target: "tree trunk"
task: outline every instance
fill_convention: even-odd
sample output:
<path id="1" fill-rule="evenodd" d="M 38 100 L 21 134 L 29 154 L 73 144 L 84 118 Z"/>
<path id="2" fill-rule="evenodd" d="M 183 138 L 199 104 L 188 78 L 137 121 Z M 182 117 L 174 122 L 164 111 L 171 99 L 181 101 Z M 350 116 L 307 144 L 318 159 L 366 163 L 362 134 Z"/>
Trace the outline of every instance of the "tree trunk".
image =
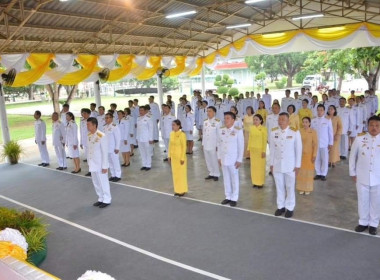
<path id="1" fill-rule="evenodd" d="M 343 76 L 339 76 L 338 79 L 338 83 L 337 90 L 341 91 L 342 85 L 344 78 L 344 74 Z"/>
<path id="2" fill-rule="evenodd" d="M 76 93 L 78 86 L 76 85 L 72 86 L 68 87 L 70 88 L 66 88 L 68 95 L 66 102 L 68 104 L 70 104 Z"/>
<path id="3" fill-rule="evenodd" d="M 288 88 L 292 87 L 292 83 L 293 77 L 292 75 L 288 75 L 287 80 L 287 86 Z"/>
<path id="4" fill-rule="evenodd" d="M 28 100 L 34 100 L 34 86 L 32 85 L 31 84 L 29 89 L 28 96 Z"/>
<path id="5" fill-rule="evenodd" d="M 60 113 L 58 112 L 60 112 L 59 100 L 59 96 L 60 90 L 62 86 L 55 83 L 53 84 L 49 84 L 45 86 L 47 91 L 48 91 L 51 98 L 53 104 L 54 112 Z"/>

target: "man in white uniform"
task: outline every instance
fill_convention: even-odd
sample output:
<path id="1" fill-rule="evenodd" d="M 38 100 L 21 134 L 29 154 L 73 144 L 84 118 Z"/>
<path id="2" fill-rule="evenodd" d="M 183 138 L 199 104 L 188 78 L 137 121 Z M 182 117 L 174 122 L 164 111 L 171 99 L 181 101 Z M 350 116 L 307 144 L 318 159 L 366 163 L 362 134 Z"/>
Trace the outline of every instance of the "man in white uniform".
<path id="1" fill-rule="evenodd" d="M 224 120 L 225 126 L 220 128 L 218 134 L 218 142 L 217 146 L 218 148 L 217 153 L 219 164 L 222 168 L 223 176 L 224 180 L 225 198 L 221 203 L 223 205 L 230 204 L 231 207 L 236 207 L 239 194 L 239 173 L 238 171 L 242 163 L 244 151 L 244 138 L 242 129 L 234 126 L 236 115 L 231 112 L 226 112 L 224 115 Z"/>
<path id="2" fill-rule="evenodd" d="M 374 116 L 368 120 L 368 133 L 361 133 L 355 140 L 352 146 L 350 155 L 349 164 L 350 175 L 356 183 L 358 198 L 359 225 L 355 227 L 355 232 L 362 232 L 368 229 L 371 235 L 376 235 L 380 216 L 380 117 Z"/>
<path id="3" fill-rule="evenodd" d="M 114 124 L 113 114 L 107 113 L 105 118 L 106 124 L 104 131 L 107 138 L 108 146 L 108 155 L 109 167 L 111 175 L 108 181 L 117 182 L 121 180 L 121 169 L 119 155 L 121 139 L 120 131 L 118 126 Z"/>
<path id="4" fill-rule="evenodd" d="M 171 108 L 168 105 L 164 104 L 162 106 L 163 111 L 163 115 L 161 118 L 160 125 L 161 135 L 164 142 L 166 154 L 164 161 L 168 161 L 167 153 L 168 153 L 169 146 L 170 134 L 172 131 L 172 124 L 175 119 L 176 121 L 176 119 L 175 115 L 171 112 Z"/>
<path id="5" fill-rule="evenodd" d="M 286 112 L 289 105 L 293 104 L 293 100 L 295 100 L 291 97 L 290 96 L 291 91 L 288 89 L 286 89 L 285 92 L 285 98 L 284 96 L 281 100 L 281 107 L 283 112 Z"/>
<path id="6" fill-rule="evenodd" d="M 272 105 L 272 114 L 268 115 L 267 117 L 266 124 L 267 130 L 268 132 L 272 131 L 272 128 L 277 127 L 278 127 L 278 121 L 280 110 L 280 106 L 276 103 Z M 270 140 L 270 137 L 268 137 L 268 140 Z"/>
<path id="7" fill-rule="evenodd" d="M 140 115 L 137 120 L 137 131 L 136 140 L 138 141 L 140 153 L 142 161 L 142 166 L 141 170 L 149 171 L 151 169 L 152 155 L 152 146 L 154 142 L 153 139 L 153 122 L 150 116 L 149 116 L 147 108 L 144 106 L 140 106 L 139 111 Z"/>
<path id="8" fill-rule="evenodd" d="M 347 158 L 348 152 L 348 142 L 349 144 L 348 137 L 348 132 L 350 125 L 350 112 L 348 108 L 346 106 L 346 99 L 342 96 L 339 101 L 340 106 L 337 109 L 338 116 L 341 118 L 342 124 L 342 132 L 340 146 L 340 158 L 344 160 L 345 159 Z"/>
<path id="9" fill-rule="evenodd" d="M 358 109 L 355 105 L 355 99 L 353 98 L 349 98 L 348 103 L 349 101 L 349 107 L 348 107 L 350 114 L 350 125 L 348 133 L 349 137 L 349 147 L 351 146 L 357 135 L 358 127 L 359 129 L 358 122 Z"/>
<path id="10" fill-rule="evenodd" d="M 318 140 L 318 148 L 317 155 L 315 163 L 316 176 L 315 176 L 314 180 L 319 180 L 326 181 L 326 178 L 328 171 L 329 151 L 333 144 L 334 139 L 333 138 L 333 131 L 332 124 L 331 120 L 325 117 L 325 107 L 321 104 L 319 104 L 317 110 L 318 115 L 317 118 L 312 119 L 311 126 L 317 132 Z"/>
<path id="11" fill-rule="evenodd" d="M 46 126 L 45 122 L 41 119 L 41 112 L 37 110 L 34 114 L 35 122 L 35 142 L 38 146 L 42 163 L 38 164 L 38 166 L 42 166 L 44 167 L 49 166 L 50 158 L 49 160 L 49 155 L 46 144 Z"/>
<path id="12" fill-rule="evenodd" d="M 221 121 L 215 117 L 215 113 L 216 109 L 212 106 L 207 108 L 207 116 L 208 118 L 204 121 L 203 126 L 203 137 L 202 142 L 206 164 L 209 174 L 204 180 L 211 180 L 218 181 L 220 174 L 218 163 L 217 146 L 217 142 L 218 132 L 221 126 Z"/>
<path id="13" fill-rule="evenodd" d="M 60 119 L 64 126 L 68 125 L 67 124 L 66 113 L 70 111 L 69 110 L 70 105 L 66 103 L 65 103 L 62 108 L 61 114 L 60 115 Z"/>
<path id="14" fill-rule="evenodd" d="M 55 169 L 60 170 L 62 170 L 67 169 L 67 165 L 66 158 L 65 148 L 66 130 L 64 124 L 58 119 L 59 117 L 57 112 L 52 113 L 52 140 L 56 155 L 59 167 Z"/>
<path id="15" fill-rule="evenodd" d="M 91 112 L 90 117 L 98 118 L 96 117 L 100 114 L 96 111 L 96 103 L 91 103 L 90 106 L 90 107 Z"/>
<path id="16" fill-rule="evenodd" d="M 270 139 L 270 168 L 275 180 L 277 196 L 277 209 L 275 212 L 275 216 L 281 216 L 284 212 L 286 218 L 292 218 L 296 202 L 295 195 L 295 179 L 301 165 L 302 153 L 302 142 L 300 132 L 294 128 L 289 127 L 289 114 L 284 112 L 279 115 L 278 123 L 279 127 L 276 127 L 271 130 Z"/>
<path id="17" fill-rule="evenodd" d="M 153 129 L 154 136 L 153 137 L 155 143 L 157 143 L 159 138 L 159 132 L 158 127 L 159 121 L 161 116 L 159 106 L 158 104 L 154 102 L 154 96 L 150 96 L 149 99 L 149 101 L 150 111 L 152 115 Z"/>
<path id="18" fill-rule="evenodd" d="M 105 108 L 103 106 L 99 106 L 98 108 L 98 112 L 99 112 L 98 116 L 96 117 L 98 122 L 98 130 L 102 131 L 103 132 L 104 132 L 104 128 L 106 123 L 105 120 Z"/>
<path id="19" fill-rule="evenodd" d="M 296 110 L 295 110 L 294 114 L 295 113 L 297 114 L 300 108 L 301 110 L 302 106 L 302 99 L 299 98 L 299 94 L 296 90 L 294 93 L 294 99 L 292 104 L 294 105 Z M 287 108 L 286 109 L 287 111 Z"/>
<path id="20" fill-rule="evenodd" d="M 111 204 L 111 198 L 110 187 L 107 174 L 109 165 L 108 160 L 108 146 L 107 139 L 105 136 L 105 134 L 97 130 L 97 122 L 96 118 L 88 118 L 87 121 L 87 128 L 89 132 L 87 137 L 88 155 L 88 160 L 89 170 L 91 174 L 92 181 L 96 192 L 98 196 L 98 201 L 93 204 L 95 206 L 101 208 L 105 208 Z"/>
<path id="21" fill-rule="evenodd" d="M 272 103 L 272 97 L 269 93 L 269 89 L 267 87 L 265 90 L 265 94 L 262 95 L 261 100 L 264 102 L 265 106 L 265 107 L 268 111 L 269 112 L 270 107 L 271 109 Z"/>

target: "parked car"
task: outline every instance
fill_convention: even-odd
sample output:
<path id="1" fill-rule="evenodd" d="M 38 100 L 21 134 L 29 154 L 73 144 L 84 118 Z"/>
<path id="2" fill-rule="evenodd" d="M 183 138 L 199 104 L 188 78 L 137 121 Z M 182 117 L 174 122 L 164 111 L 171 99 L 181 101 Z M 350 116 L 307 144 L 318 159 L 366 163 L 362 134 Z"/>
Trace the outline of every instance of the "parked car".
<path id="1" fill-rule="evenodd" d="M 322 76 L 320 75 L 307 75 L 303 81 L 303 82 L 302 86 L 311 90 L 318 90 L 318 85 L 319 87 L 322 83 Z"/>

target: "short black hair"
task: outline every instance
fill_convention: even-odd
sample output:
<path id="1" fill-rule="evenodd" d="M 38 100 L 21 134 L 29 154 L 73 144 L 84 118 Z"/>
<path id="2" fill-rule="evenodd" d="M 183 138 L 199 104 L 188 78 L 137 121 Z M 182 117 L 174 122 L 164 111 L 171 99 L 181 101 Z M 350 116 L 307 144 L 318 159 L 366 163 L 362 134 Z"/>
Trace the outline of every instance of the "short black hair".
<path id="1" fill-rule="evenodd" d="M 75 117 L 73 113 L 71 112 L 67 112 L 66 115 L 68 115 L 71 119 L 75 121 Z"/>
<path id="2" fill-rule="evenodd" d="M 181 121 L 177 119 L 172 122 L 179 126 L 180 129 L 182 129 Z"/>
<path id="3" fill-rule="evenodd" d="M 289 114 L 286 112 L 282 112 L 278 115 L 281 116 L 287 116 L 287 118 L 289 118 Z"/>
<path id="4" fill-rule="evenodd" d="M 87 122 L 91 122 L 93 124 L 97 127 L 98 127 L 98 122 L 96 118 L 92 117 L 91 117 L 87 119 Z"/>
<path id="5" fill-rule="evenodd" d="M 41 112 L 38 110 L 36 110 L 35 113 L 37 116 L 41 116 Z"/>
<path id="6" fill-rule="evenodd" d="M 125 115 L 125 112 L 122 110 L 118 110 L 117 113 L 121 113 L 121 114 Z"/>
<path id="7" fill-rule="evenodd" d="M 216 113 L 217 110 L 216 109 L 214 106 L 209 106 L 208 109 L 210 109 L 214 111 Z"/>
<path id="8" fill-rule="evenodd" d="M 287 110 L 290 108 L 294 109 L 293 110 L 293 113 L 297 112 L 296 111 L 296 109 L 294 105 L 293 104 L 289 104 L 291 105 L 288 105 Z"/>
<path id="9" fill-rule="evenodd" d="M 112 113 L 109 112 L 104 115 L 111 117 L 113 120 L 113 116 L 114 117 Z"/>
<path id="10" fill-rule="evenodd" d="M 311 123 L 311 121 L 310 117 L 306 116 L 305 117 L 304 116 L 302 120 L 306 119 L 310 122 L 308 123 Z"/>
<path id="11" fill-rule="evenodd" d="M 103 106 L 99 106 L 98 109 L 102 109 L 105 110 L 105 107 Z"/>
<path id="12" fill-rule="evenodd" d="M 69 108 L 70 106 L 70 105 L 66 103 L 64 104 L 63 105 L 64 108 Z"/>
<path id="13" fill-rule="evenodd" d="M 371 117 L 368 119 L 368 126 L 370 122 L 373 121 L 380 121 L 380 117 L 379 116 L 375 116 L 375 115 Z"/>
<path id="14" fill-rule="evenodd" d="M 307 103 L 308 105 L 309 101 L 309 100 L 305 98 L 305 99 L 302 100 L 302 101 Z"/>
<path id="15" fill-rule="evenodd" d="M 346 98 L 342 97 L 338 100 L 342 100 L 346 101 Z"/>
<path id="16" fill-rule="evenodd" d="M 113 107 L 117 108 L 117 104 L 116 103 L 112 103 L 111 102 L 110 107 Z"/>
<path id="17" fill-rule="evenodd" d="M 185 104 L 185 108 L 189 108 L 191 112 L 192 108 L 191 106 L 187 104 L 186 106 Z"/>
<path id="18" fill-rule="evenodd" d="M 224 115 L 224 116 L 229 115 L 230 116 L 235 120 L 236 120 L 236 116 L 233 112 L 227 111 L 229 112 L 225 112 Z"/>
<path id="19" fill-rule="evenodd" d="M 323 104 L 320 104 L 317 106 L 317 110 L 319 108 L 323 108 L 324 112 L 325 110 L 325 106 Z"/>
<path id="20" fill-rule="evenodd" d="M 252 106 L 247 106 L 246 108 L 246 112 L 248 109 L 251 110 L 251 113 L 254 114 L 254 110 Z"/>
<path id="21" fill-rule="evenodd" d="M 96 103 L 90 103 L 90 106 L 95 106 L 96 108 Z"/>
<path id="22" fill-rule="evenodd" d="M 208 101 L 204 100 L 203 99 L 202 103 L 206 103 L 206 105 L 208 105 Z"/>

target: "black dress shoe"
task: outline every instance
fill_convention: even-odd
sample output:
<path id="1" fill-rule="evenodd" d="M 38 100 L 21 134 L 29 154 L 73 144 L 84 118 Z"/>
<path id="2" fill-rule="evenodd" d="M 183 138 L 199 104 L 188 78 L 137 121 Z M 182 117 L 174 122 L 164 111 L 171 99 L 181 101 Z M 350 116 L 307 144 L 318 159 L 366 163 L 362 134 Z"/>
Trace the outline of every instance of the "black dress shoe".
<path id="1" fill-rule="evenodd" d="M 162 160 L 165 162 L 168 161 L 168 158 L 166 158 Z"/>
<path id="2" fill-rule="evenodd" d="M 81 172 L 81 168 L 77 171 L 75 171 L 75 170 L 70 173 L 76 174 Z"/>
<path id="3" fill-rule="evenodd" d="M 236 207 L 237 203 L 236 201 L 230 201 L 230 206 L 232 207 Z"/>
<path id="4" fill-rule="evenodd" d="M 273 173 L 271 171 L 267 174 L 272 175 L 273 175 Z"/>
<path id="5" fill-rule="evenodd" d="M 359 224 L 359 226 L 358 224 L 355 228 L 355 232 L 362 232 L 368 229 L 368 226 L 364 226 Z"/>
<path id="6" fill-rule="evenodd" d="M 104 208 L 110 205 L 110 203 L 101 203 L 101 205 L 99 205 L 99 208 Z"/>
<path id="7" fill-rule="evenodd" d="M 285 214 L 285 218 L 291 218 L 293 215 L 294 211 L 286 210 Z"/>
<path id="8" fill-rule="evenodd" d="M 91 172 L 89 172 L 85 174 L 85 176 L 90 177 L 91 177 Z"/>
<path id="9" fill-rule="evenodd" d="M 314 178 L 314 180 L 318 180 L 322 178 L 321 177 L 320 175 L 316 175 Z"/>
<path id="10" fill-rule="evenodd" d="M 47 163 L 45 163 L 41 166 L 46 167 L 50 165 L 51 164 Z"/>
<path id="11" fill-rule="evenodd" d="M 177 193 L 177 196 L 181 197 L 185 195 L 185 193 Z"/>
<path id="12" fill-rule="evenodd" d="M 214 176 L 213 175 L 213 180 L 216 181 L 220 180 L 219 179 L 218 177 Z"/>
<path id="13" fill-rule="evenodd" d="M 257 185 L 255 186 L 259 189 L 262 189 L 263 187 L 263 185 Z"/>
<path id="14" fill-rule="evenodd" d="M 344 156 L 341 157 L 342 160 L 346 160 L 346 157 Z"/>
<path id="15" fill-rule="evenodd" d="M 134 148 L 137 149 L 138 147 L 138 145 L 134 145 Z"/>
<path id="16" fill-rule="evenodd" d="M 42 163 L 38 164 L 38 166 L 43 166 L 44 164 L 45 163 Z"/>
<path id="17" fill-rule="evenodd" d="M 147 167 L 144 167 L 140 168 L 140 170 L 145 170 L 146 168 Z"/>
<path id="18" fill-rule="evenodd" d="M 372 235 L 377 235 L 377 228 L 369 226 L 369 234 Z"/>
<path id="19" fill-rule="evenodd" d="M 83 161 L 83 162 L 87 162 L 87 159 L 86 159 L 84 160 Z"/>
<path id="20" fill-rule="evenodd" d="M 63 170 L 66 170 L 68 168 L 66 167 L 62 167 Z"/>
<path id="21" fill-rule="evenodd" d="M 280 208 L 282 209 L 278 209 L 276 210 L 274 215 L 276 216 L 280 216 L 285 212 L 285 208 Z"/>
<path id="22" fill-rule="evenodd" d="M 111 182 L 113 182 L 116 177 L 110 177 L 109 180 Z"/>
<path id="23" fill-rule="evenodd" d="M 320 178 L 322 181 L 326 181 L 327 180 L 325 176 L 320 176 Z"/>
<path id="24" fill-rule="evenodd" d="M 103 202 L 98 202 L 100 201 L 96 202 L 92 205 L 96 207 L 97 207 L 101 205 L 102 203 Z"/>
<path id="25" fill-rule="evenodd" d="M 158 140 L 154 140 L 154 143 L 158 143 L 160 141 Z"/>
<path id="26" fill-rule="evenodd" d="M 150 167 L 146 167 L 145 170 L 146 171 L 148 171 L 152 169 Z"/>
<path id="27" fill-rule="evenodd" d="M 55 169 L 57 170 L 63 170 L 63 167 L 59 167 L 57 168 Z"/>
<path id="28" fill-rule="evenodd" d="M 332 164 L 330 163 L 329 162 L 328 167 L 332 167 Z"/>
<path id="29" fill-rule="evenodd" d="M 117 182 L 121 180 L 122 179 L 118 177 L 114 177 L 113 182 Z"/>
<path id="30" fill-rule="evenodd" d="M 206 177 L 205 176 L 205 180 L 215 179 L 214 178 L 214 177 L 210 175 Z"/>
<path id="31" fill-rule="evenodd" d="M 231 201 L 232 200 L 225 199 L 220 203 L 223 205 L 229 204 Z"/>
<path id="32" fill-rule="evenodd" d="M 256 188 L 257 186 L 256 185 L 252 185 L 252 188 Z"/>

